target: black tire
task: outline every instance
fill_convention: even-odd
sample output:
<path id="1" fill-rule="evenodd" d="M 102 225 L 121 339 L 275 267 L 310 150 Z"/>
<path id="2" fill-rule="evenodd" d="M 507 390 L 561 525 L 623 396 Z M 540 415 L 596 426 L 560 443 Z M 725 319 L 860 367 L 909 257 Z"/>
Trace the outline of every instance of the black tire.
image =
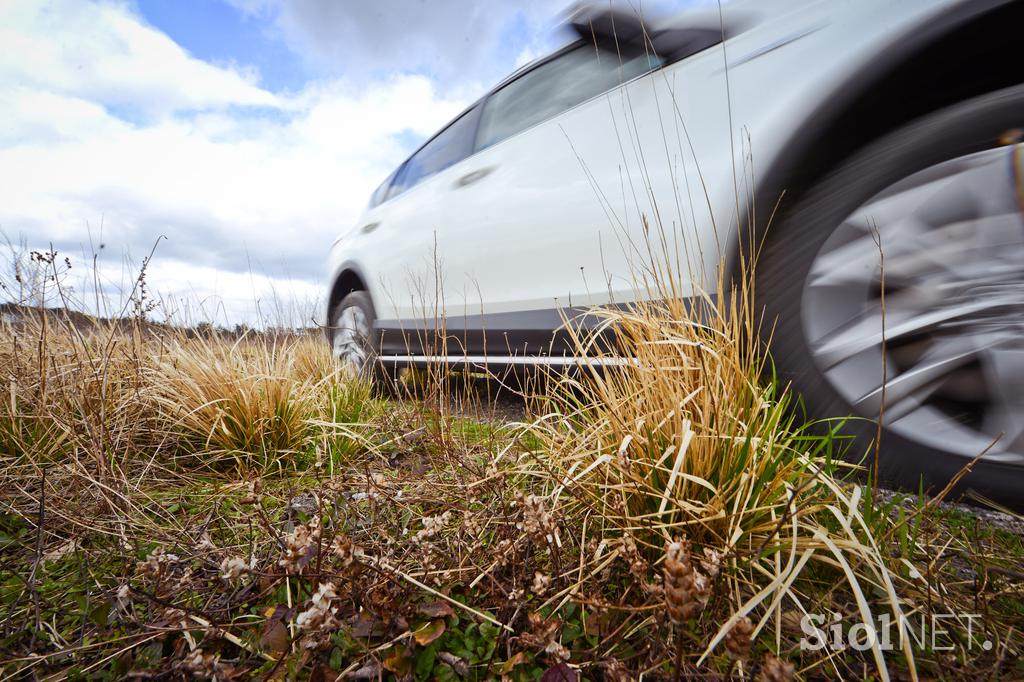
<path id="1" fill-rule="evenodd" d="M 339 336 L 350 329 L 341 322 L 343 314 L 348 307 L 357 310 L 365 319 L 367 327 L 365 332 L 357 333 L 357 339 L 353 342 L 360 347 L 352 350 L 362 351 L 365 358 L 362 364 L 355 368 L 359 376 L 368 381 L 378 390 L 386 394 L 394 393 L 397 379 L 397 372 L 390 368 L 386 368 L 380 360 L 373 330 L 376 317 L 374 306 L 368 293 L 364 291 L 354 291 L 345 296 L 334 308 L 331 312 L 328 329 L 328 337 L 336 362 L 346 362 L 345 358 L 339 356 L 336 344 Z"/>
<path id="2" fill-rule="evenodd" d="M 857 460 L 867 452 L 876 435 L 876 415 L 859 415 L 818 367 L 804 331 L 802 298 L 812 265 L 829 236 L 848 217 L 883 190 L 914 173 L 952 159 L 1005 145 L 1007 131 L 1024 129 L 1024 86 L 1015 86 L 952 106 L 909 124 L 868 145 L 810 188 L 776 224 L 770 227 L 756 268 L 755 289 L 759 305 L 765 306 L 765 328 L 775 325 L 772 337 L 772 358 L 782 384 L 790 383 L 803 398 L 810 417 L 819 419 L 852 415 L 867 418 L 848 421 L 846 430 L 857 437 L 856 446 L 850 449 L 850 456 Z M 880 479 L 915 492 L 922 481 L 926 490 L 940 491 L 970 459 L 908 438 L 887 426 L 881 435 Z M 991 461 L 981 458 L 954 491 L 954 497 L 972 489 L 1000 503 L 1020 510 L 1024 505 L 1024 466 Z M 863 462 L 872 463 L 873 452 Z"/>

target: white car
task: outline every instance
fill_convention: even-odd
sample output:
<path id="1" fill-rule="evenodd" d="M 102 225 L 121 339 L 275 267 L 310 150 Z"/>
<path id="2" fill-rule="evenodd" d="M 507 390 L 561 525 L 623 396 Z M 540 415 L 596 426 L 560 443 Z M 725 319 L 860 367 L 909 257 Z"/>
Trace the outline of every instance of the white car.
<path id="1" fill-rule="evenodd" d="M 908 486 L 944 484 L 972 458 L 984 452 L 964 484 L 1019 508 L 1024 487 L 1024 169 L 1024 68 L 1019 49 L 1024 3 L 995 0 L 750 0 L 653 21 L 599 3 L 572 16 L 579 40 L 515 72 L 430 139 L 378 187 L 359 222 L 330 248 L 327 312 L 334 355 L 358 369 L 381 371 L 440 360 L 455 366 L 575 363 L 561 328 L 563 315 L 598 304 L 625 304 L 637 297 L 633 273 L 648 260 L 644 215 L 669 236 L 694 289 L 713 287 L 721 258 L 733 269 L 742 251 L 764 240 L 757 271 L 757 302 L 776 323 L 772 352 L 780 377 L 800 391 L 812 416 L 878 416 L 884 388 L 883 474 Z M 876 427 L 863 421 L 850 428 L 869 441 Z"/>

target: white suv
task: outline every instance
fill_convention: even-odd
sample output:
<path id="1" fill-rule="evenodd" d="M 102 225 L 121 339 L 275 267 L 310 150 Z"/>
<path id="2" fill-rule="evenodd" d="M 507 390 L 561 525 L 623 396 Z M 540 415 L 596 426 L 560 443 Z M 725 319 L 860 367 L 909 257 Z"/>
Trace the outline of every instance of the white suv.
<path id="1" fill-rule="evenodd" d="M 757 302 L 776 323 L 771 352 L 781 377 L 804 395 L 811 416 L 878 415 L 885 382 L 885 474 L 908 485 L 944 483 L 976 454 L 985 452 L 967 483 L 1018 507 L 1024 480 L 1024 218 L 1024 76 L 1018 49 L 1024 3 L 998 0 L 750 0 L 655 22 L 599 4 L 573 15 L 579 40 L 515 72 L 429 140 L 380 185 L 361 219 L 330 249 L 329 331 L 336 357 L 360 369 L 384 370 L 441 360 L 452 365 L 559 364 L 576 361 L 560 329 L 564 314 L 600 304 L 627 304 L 637 296 L 634 274 L 648 262 L 646 219 L 665 233 L 694 289 L 712 286 L 722 260 L 732 269 L 744 249 L 763 243 L 756 279 Z M 851 429 L 869 439 L 875 428 L 866 422 Z M 885 256 L 883 281 L 877 238 Z"/>

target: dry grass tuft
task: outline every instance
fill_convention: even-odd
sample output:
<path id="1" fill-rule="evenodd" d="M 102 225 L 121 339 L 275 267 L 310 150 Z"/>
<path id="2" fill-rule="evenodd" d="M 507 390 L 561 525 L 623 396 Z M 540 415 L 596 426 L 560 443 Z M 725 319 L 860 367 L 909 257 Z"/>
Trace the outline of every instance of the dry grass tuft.
<path id="1" fill-rule="evenodd" d="M 620 602 L 625 594 L 607 589 L 609 572 L 623 558 L 633 576 L 660 562 L 662 579 L 645 589 L 625 588 L 637 612 L 630 620 L 631 631 L 657 624 L 660 600 L 674 629 L 677 671 L 698 670 L 724 651 L 730 653 L 727 672 L 749 660 L 751 641 L 760 639 L 774 656 L 785 656 L 785 642 L 793 647 L 793 633 L 783 616 L 832 613 L 835 597 L 844 601 L 844 627 L 860 624 L 870 641 L 857 665 L 871 666 L 881 679 L 888 679 L 894 657 L 916 678 L 915 654 L 907 641 L 905 625 L 927 597 L 911 577 L 923 573 L 913 556 L 894 556 L 883 540 L 898 530 L 892 518 L 872 512 L 858 484 L 847 481 L 850 467 L 833 459 L 840 444 L 834 428 L 823 434 L 798 420 L 792 397 L 770 377 L 750 287 L 725 288 L 695 299 L 681 297 L 679 284 L 662 278 L 647 286 L 649 302 L 595 311 L 615 333 L 616 356 L 631 359 L 611 368 L 583 368 L 584 379 L 563 378 L 554 393 L 538 401 L 544 414 L 530 429 L 538 440 L 535 475 L 545 482 L 548 504 L 580 530 L 580 547 L 594 547 L 548 604 L 557 605 L 582 593 Z M 897 648 L 883 650 L 877 638 L 879 619 L 897 624 Z M 805 661 L 825 675 L 844 675 L 845 664 L 834 658 Z M 946 599 L 949 612 L 970 612 L 969 599 Z M 578 347 L 597 349 L 593 338 L 577 336 Z"/>
<path id="2" fill-rule="evenodd" d="M 178 431 L 207 462 L 215 462 L 220 454 L 227 455 L 243 467 L 255 466 L 260 471 L 272 463 L 304 455 L 315 429 L 311 422 L 320 419 L 331 419 L 343 382 L 330 363 L 330 357 L 320 339 L 243 338 L 231 344 L 219 338 L 199 337 L 177 340 L 153 366 L 154 404 L 169 430 Z"/>

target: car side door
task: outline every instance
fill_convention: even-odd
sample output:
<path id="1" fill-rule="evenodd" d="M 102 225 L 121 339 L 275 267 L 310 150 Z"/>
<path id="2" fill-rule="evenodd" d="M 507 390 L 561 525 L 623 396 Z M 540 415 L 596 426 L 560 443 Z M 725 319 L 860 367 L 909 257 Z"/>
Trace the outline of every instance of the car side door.
<path id="1" fill-rule="evenodd" d="M 630 112 L 629 92 L 624 85 L 651 71 L 656 63 L 646 55 L 624 61 L 584 43 L 555 56 L 495 91 L 483 103 L 474 152 L 445 189 L 451 197 L 446 203 L 449 218 L 438 236 L 438 250 L 444 263 L 444 296 L 449 330 L 467 327 L 467 353 L 475 355 L 486 349 L 488 355 L 516 355 L 540 350 L 549 343 L 565 309 L 632 300 L 634 295 L 633 262 L 643 254 L 644 231 L 637 208 L 622 209 L 646 193 L 645 182 L 635 169 L 635 118 L 647 112 Z M 634 96 L 646 107 L 648 101 L 638 93 Z"/>
<path id="2" fill-rule="evenodd" d="M 401 326 L 400 321 L 432 316 L 440 296 L 434 281 L 437 277 L 435 236 L 443 228 L 449 213 L 446 203 L 448 196 L 447 188 L 457 165 L 471 153 L 479 110 L 474 106 L 462 114 L 429 140 L 402 165 L 383 192 L 382 204 L 364 216 L 365 225 L 356 232 L 362 269 L 371 274 L 373 281 L 369 282 L 380 327 L 387 331 Z"/>

